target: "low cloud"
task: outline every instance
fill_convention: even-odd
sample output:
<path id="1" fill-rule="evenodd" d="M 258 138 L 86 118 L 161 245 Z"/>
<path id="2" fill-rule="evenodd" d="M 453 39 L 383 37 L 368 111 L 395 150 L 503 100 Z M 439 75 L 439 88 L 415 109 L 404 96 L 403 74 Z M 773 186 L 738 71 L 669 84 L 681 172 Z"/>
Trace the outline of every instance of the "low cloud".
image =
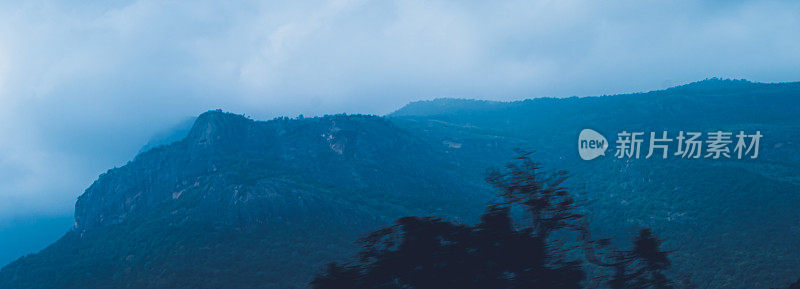
<path id="1" fill-rule="evenodd" d="M 792 1 L 610 1 L 491 1 L 292 1 L 219 3 L 215 1 L 141 1 L 90 2 L 73 6 L 54 1 L 0 2 L 0 200 L 0 220 L 44 214 L 69 214 L 76 198 L 103 170 L 126 163 L 154 133 L 202 111 L 219 108 L 263 119 L 281 115 L 315 115 L 341 112 L 386 114 L 410 101 L 438 97 L 457 97 L 508 100 L 545 96 L 597 95 L 659 89 L 709 77 L 738 78 L 771 82 L 800 80 L 800 4 Z"/>

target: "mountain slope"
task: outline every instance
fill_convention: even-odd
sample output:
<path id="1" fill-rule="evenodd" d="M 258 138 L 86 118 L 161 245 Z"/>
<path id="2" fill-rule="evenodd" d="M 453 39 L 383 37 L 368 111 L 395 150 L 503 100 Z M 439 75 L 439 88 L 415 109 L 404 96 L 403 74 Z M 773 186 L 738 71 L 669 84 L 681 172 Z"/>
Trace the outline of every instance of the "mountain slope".
<path id="1" fill-rule="evenodd" d="M 266 122 L 256 122 L 234 114 L 212 111 L 199 116 L 185 140 L 142 153 L 123 167 L 113 169 L 102 175 L 77 200 L 75 216 L 75 229 L 44 251 L 13 263 L 0 271 L 0 288 L 101 288 L 126 286 L 133 288 L 220 288 L 281 288 L 304 287 L 317 268 L 353 251 L 355 240 L 363 234 L 400 216 L 411 214 L 433 214 L 459 216 L 477 215 L 488 200 L 488 191 L 480 181 L 465 182 L 454 164 L 440 151 L 381 118 L 370 116 L 339 116 L 294 120 L 282 118 Z"/>
<path id="2" fill-rule="evenodd" d="M 666 249 L 673 249 L 674 277 L 717 288 L 766 288 L 782 286 L 797 279 L 800 257 L 794 248 L 800 247 L 800 177 L 800 83 L 768 84 L 712 79 L 660 91 L 636 94 L 560 99 L 545 98 L 513 102 L 497 102 L 447 99 L 413 103 L 386 117 L 337 115 L 315 118 L 253 121 L 238 115 L 214 111 L 201 114 L 183 140 L 143 152 L 127 165 L 104 173 L 76 202 L 75 229 L 43 251 L 17 261 L 0 270 L 0 288 L 302 288 L 325 263 L 341 260 L 355 251 L 354 241 L 365 233 L 404 215 L 436 215 L 472 223 L 493 195 L 482 180 L 487 168 L 510 161 L 516 147 L 531 150 L 546 169 L 566 169 L 572 173 L 567 185 L 585 205 L 597 235 L 615 237 L 621 242 L 639 227 L 650 227 L 667 239 Z M 618 131 L 669 132 L 672 137 L 679 131 L 760 131 L 764 134 L 758 159 L 616 159 L 613 154 L 591 161 L 580 161 L 574 144 L 581 128 L 594 128 L 613 142 Z"/>
<path id="3" fill-rule="evenodd" d="M 697 284 L 710 284 L 711 288 L 769 288 L 782 286 L 797 279 L 800 256 L 793 248 L 800 246 L 800 177 L 800 83 L 763 84 L 740 81 L 710 79 L 665 90 L 627 95 L 558 99 L 537 99 L 506 103 L 444 99 L 409 104 L 389 117 L 400 126 L 443 142 L 458 143 L 461 148 L 450 154 L 462 159 L 470 159 L 488 164 L 500 149 L 518 146 L 536 151 L 534 156 L 545 168 L 570 170 L 572 177 L 565 185 L 581 194 L 597 234 L 625 239 L 637 227 L 650 227 L 668 239 L 667 247 L 679 250 L 673 254 L 676 278 L 694 279 Z M 642 159 L 617 159 L 612 154 L 618 132 L 668 132 L 673 139 L 680 131 L 710 132 L 718 130 L 737 133 L 741 130 L 751 133 L 761 130 L 760 154 L 757 159 L 683 159 L 673 155 L 666 159 L 645 159 L 648 143 L 643 144 Z M 583 128 L 591 128 L 607 136 L 611 150 L 605 157 L 590 161 L 581 161 L 576 150 L 577 135 Z M 674 144 L 670 148 L 671 154 L 677 150 Z"/>

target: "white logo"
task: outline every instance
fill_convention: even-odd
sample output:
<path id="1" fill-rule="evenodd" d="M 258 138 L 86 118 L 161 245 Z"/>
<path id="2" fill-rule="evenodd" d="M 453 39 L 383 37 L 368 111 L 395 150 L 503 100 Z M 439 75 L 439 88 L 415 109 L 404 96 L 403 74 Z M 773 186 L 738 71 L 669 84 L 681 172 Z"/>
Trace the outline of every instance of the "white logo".
<path id="1" fill-rule="evenodd" d="M 578 144 L 578 150 L 580 157 L 584 160 L 591 160 L 600 156 L 604 156 L 606 151 L 608 147 L 608 143 L 605 137 L 604 137 L 599 133 L 593 130 L 589 129 L 584 129 L 579 133 Z"/>
<path id="2" fill-rule="evenodd" d="M 679 131 L 676 136 L 675 132 L 662 131 L 658 134 L 654 132 L 649 132 L 649 139 L 647 132 L 639 131 L 624 131 L 617 133 L 614 157 L 621 159 L 659 158 L 664 159 L 671 157 L 678 157 L 682 159 L 748 159 L 756 159 L 759 155 L 760 141 L 764 135 L 758 130 L 753 133 L 748 133 L 744 131 L 734 132 L 717 130 L 705 133 L 700 131 Z M 599 133 L 590 129 L 584 129 L 579 133 L 578 144 L 578 151 L 581 158 L 588 161 L 604 155 L 609 146 L 608 141 Z"/>

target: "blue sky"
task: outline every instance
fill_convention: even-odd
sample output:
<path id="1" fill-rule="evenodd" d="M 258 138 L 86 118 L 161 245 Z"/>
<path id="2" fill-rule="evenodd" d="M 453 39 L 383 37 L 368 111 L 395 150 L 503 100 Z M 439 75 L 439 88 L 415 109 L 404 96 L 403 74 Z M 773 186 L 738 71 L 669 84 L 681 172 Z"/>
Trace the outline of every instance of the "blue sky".
<path id="1" fill-rule="evenodd" d="M 385 114 L 412 100 L 452 97 L 509 100 L 546 96 L 596 95 L 654 90 L 710 77 L 737 78 L 768 82 L 800 81 L 800 3 L 789 1 L 294 1 L 219 3 L 215 1 L 88 1 L 80 4 L 33 0 L 0 3 L 0 225 L 33 216 L 63 216 L 71 214 L 75 198 L 103 171 L 126 163 L 152 135 L 204 110 L 220 108 L 262 119 L 283 115 L 314 115 L 343 112 Z"/>

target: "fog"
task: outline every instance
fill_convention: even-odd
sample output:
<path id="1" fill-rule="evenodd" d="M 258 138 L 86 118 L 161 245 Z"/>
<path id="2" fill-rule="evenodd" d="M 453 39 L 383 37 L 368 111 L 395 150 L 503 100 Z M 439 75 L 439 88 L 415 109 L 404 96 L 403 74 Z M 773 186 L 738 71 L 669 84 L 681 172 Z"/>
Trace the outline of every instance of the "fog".
<path id="1" fill-rule="evenodd" d="M 800 81 L 800 3 L 787 1 L 488 1 L 294 1 L 218 3 L 214 1 L 142 1 L 91 1 L 72 7 L 57 1 L 0 1 L 0 201 L 0 224 L 21 218 L 70 215 L 76 198 L 101 172 L 129 161 L 151 136 L 205 110 L 219 108 L 261 119 L 284 116 L 348 113 L 386 114 L 411 101 L 441 97 L 511 100 L 548 96 L 558 97 L 611 94 L 655 90 L 711 77 L 736 78 L 767 82 Z"/>

